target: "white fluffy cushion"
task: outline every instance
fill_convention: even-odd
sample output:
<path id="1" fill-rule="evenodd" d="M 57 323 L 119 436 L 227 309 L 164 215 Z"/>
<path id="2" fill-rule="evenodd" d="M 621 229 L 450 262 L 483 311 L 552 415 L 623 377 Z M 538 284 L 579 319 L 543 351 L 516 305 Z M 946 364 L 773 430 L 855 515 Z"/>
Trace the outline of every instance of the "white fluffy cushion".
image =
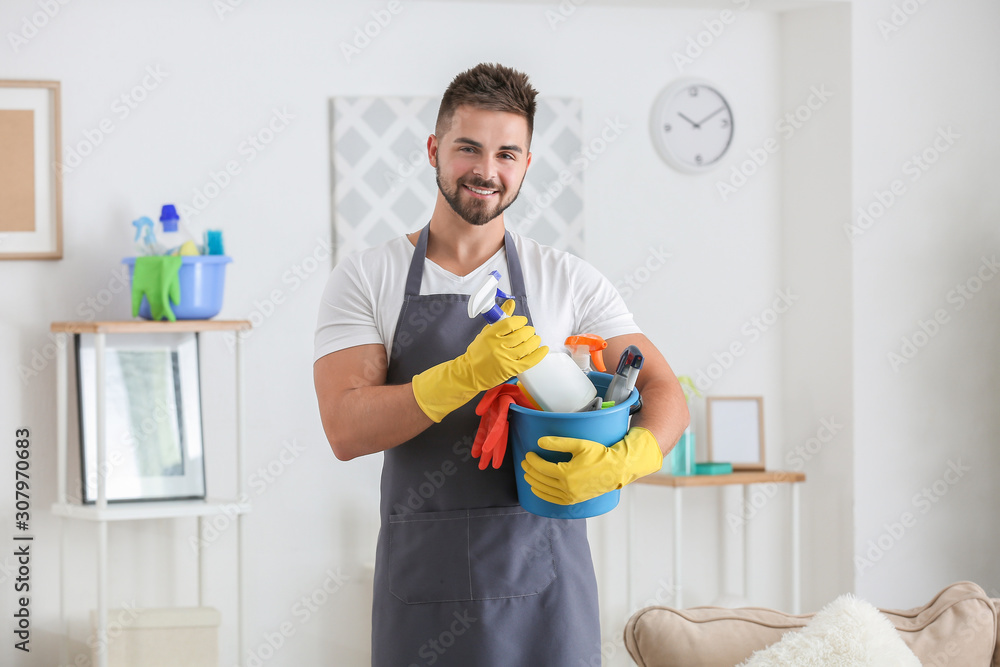
<path id="1" fill-rule="evenodd" d="M 779 642 L 754 653 L 741 667 L 859 667 L 920 667 L 921 663 L 903 641 L 892 622 L 872 605 L 846 593 L 830 603 L 814 616 L 803 629 L 786 633 Z"/>

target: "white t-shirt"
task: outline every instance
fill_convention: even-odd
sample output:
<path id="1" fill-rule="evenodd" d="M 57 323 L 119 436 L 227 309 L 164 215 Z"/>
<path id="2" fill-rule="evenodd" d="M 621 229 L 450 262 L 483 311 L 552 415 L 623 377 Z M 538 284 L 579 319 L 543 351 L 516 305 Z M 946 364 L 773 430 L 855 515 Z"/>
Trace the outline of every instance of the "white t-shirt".
<path id="1" fill-rule="evenodd" d="M 553 350 L 562 350 L 567 336 L 590 333 L 609 339 L 616 336 L 641 332 L 620 295 L 609 280 L 588 263 L 573 255 L 511 232 L 522 267 L 532 323 L 542 342 Z M 314 361 L 335 351 L 359 345 L 381 343 L 389 358 L 400 310 L 403 303 L 407 272 L 415 249 L 406 236 L 400 236 L 380 246 L 349 254 L 335 266 L 328 279 L 320 306 L 314 342 Z M 500 287 L 505 293 L 511 293 L 505 248 L 501 247 L 488 261 L 466 276 L 457 276 L 426 258 L 420 294 L 454 293 L 470 295 L 481 286 L 491 271 L 498 270 L 502 275 Z M 612 366 L 618 361 L 605 359 L 606 366 Z"/>

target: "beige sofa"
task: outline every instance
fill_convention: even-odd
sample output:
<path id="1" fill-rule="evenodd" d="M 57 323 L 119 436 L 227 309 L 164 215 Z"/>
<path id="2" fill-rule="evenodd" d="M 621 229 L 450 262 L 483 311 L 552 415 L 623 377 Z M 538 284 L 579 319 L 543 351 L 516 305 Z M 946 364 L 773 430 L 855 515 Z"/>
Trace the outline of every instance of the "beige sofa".
<path id="1" fill-rule="evenodd" d="M 625 629 L 625 644 L 632 658 L 641 667 L 734 667 L 759 650 L 779 641 L 784 633 L 804 627 L 814 614 L 792 615 L 770 609 L 749 607 L 734 609 L 718 607 L 698 607 L 683 609 L 656 606 L 641 609 L 631 617 Z M 924 606 L 907 610 L 880 609 L 893 623 L 905 642 L 925 667 L 1000 667 L 1000 642 L 998 638 L 998 611 L 1000 599 L 992 599 L 975 583 L 964 581 L 946 587 Z"/>

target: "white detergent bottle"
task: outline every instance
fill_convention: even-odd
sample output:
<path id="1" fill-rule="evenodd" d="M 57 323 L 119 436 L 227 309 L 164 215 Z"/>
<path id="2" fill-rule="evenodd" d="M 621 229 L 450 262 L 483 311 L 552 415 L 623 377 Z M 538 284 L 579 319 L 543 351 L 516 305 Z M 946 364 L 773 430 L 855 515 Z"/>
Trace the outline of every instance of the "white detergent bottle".
<path id="1" fill-rule="evenodd" d="M 550 350 L 540 362 L 517 376 L 523 389 L 543 410 L 553 412 L 576 412 L 587 408 L 597 394 L 597 389 L 568 353 Z M 470 318 L 481 315 L 491 324 L 508 317 L 495 302 L 496 297 L 511 298 L 499 289 L 500 272 L 494 270 L 485 283 L 470 297 L 468 311 Z"/>

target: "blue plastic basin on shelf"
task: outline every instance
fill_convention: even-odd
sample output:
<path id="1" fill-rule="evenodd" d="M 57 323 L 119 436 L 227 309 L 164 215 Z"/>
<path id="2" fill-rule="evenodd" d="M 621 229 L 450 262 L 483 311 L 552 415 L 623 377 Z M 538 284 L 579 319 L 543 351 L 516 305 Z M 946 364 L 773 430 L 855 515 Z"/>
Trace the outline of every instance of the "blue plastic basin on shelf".
<path id="1" fill-rule="evenodd" d="M 232 261 L 230 257 L 222 255 L 194 255 L 182 257 L 182 262 L 178 275 L 180 286 L 180 304 L 169 304 L 177 319 L 210 319 L 221 311 L 223 300 L 225 272 L 226 264 Z M 141 317 L 148 320 L 153 320 L 147 297 L 143 296 L 139 311 Z M 128 266 L 130 285 L 133 277 L 136 257 L 123 258 L 123 263 Z"/>

